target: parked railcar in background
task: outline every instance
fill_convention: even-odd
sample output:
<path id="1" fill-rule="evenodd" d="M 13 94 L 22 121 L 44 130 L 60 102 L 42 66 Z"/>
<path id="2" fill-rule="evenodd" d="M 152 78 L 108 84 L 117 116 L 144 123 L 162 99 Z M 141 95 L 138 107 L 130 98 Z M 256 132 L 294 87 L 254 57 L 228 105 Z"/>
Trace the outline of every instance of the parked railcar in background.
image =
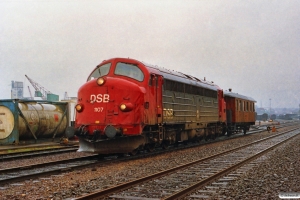
<path id="1" fill-rule="evenodd" d="M 261 121 L 267 121 L 269 117 L 270 116 L 266 113 L 262 114 L 259 115 L 258 113 L 256 116 L 256 120 Z"/>
<path id="2" fill-rule="evenodd" d="M 53 141 L 55 139 L 59 140 L 63 136 L 68 125 L 69 119 L 69 111 L 67 102 L 55 102 L 40 100 L 32 100 L 10 99 L 6 99 L 4 100 L 0 100 L 0 145 L 17 144 L 21 143 L 26 144 L 35 143 L 50 140 L 48 141 Z"/>
<path id="3" fill-rule="evenodd" d="M 270 117 L 270 120 L 274 121 L 275 119 L 276 121 L 276 114 L 272 114 Z"/>

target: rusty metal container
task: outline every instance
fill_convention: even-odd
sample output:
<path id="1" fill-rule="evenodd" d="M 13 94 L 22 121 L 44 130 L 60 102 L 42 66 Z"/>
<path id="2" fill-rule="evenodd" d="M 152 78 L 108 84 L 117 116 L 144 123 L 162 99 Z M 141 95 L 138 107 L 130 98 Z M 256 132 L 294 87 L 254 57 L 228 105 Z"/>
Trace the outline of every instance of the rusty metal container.
<path id="1" fill-rule="evenodd" d="M 14 143 L 18 144 L 21 141 L 33 140 L 34 141 L 42 140 L 46 138 L 51 138 L 53 139 L 61 137 L 64 133 L 68 125 L 69 120 L 68 103 L 66 102 L 35 101 L 29 100 L 9 99 L 7 100 L 0 100 L 0 144 L 10 144 Z"/>

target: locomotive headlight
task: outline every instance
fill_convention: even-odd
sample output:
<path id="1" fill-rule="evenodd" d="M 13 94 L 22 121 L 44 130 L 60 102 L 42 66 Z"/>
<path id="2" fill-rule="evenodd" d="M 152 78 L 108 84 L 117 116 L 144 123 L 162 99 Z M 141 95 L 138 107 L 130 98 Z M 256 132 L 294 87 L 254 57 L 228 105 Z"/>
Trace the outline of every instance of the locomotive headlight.
<path id="1" fill-rule="evenodd" d="M 134 107 L 132 103 L 124 103 L 119 106 L 121 111 L 126 112 L 133 110 Z"/>
<path id="2" fill-rule="evenodd" d="M 124 111 L 126 110 L 126 105 L 125 104 L 121 104 L 120 107 L 121 110 Z"/>
<path id="3" fill-rule="evenodd" d="M 104 84 L 105 83 L 105 79 L 101 77 L 97 79 L 97 84 L 100 86 Z"/>
<path id="4" fill-rule="evenodd" d="M 75 107 L 76 111 L 78 112 L 82 112 L 83 110 L 83 105 L 81 104 L 77 104 Z"/>

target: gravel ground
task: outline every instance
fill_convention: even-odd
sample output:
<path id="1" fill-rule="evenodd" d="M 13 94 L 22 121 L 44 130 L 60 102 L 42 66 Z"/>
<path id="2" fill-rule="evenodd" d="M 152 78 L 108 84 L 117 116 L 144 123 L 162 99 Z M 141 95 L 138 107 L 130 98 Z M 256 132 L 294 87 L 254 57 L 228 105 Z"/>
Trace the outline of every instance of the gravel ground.
<path id="1" fill-rule="evenodd" d="M 258 200 L 267 199 L 279 199 L 279 193 L 298 193 L 298 197 L 300 195 L 300 135 L 299 134 L 296 138 L 281 147 L 277 148 L 268 154 L 264 162 L 253 168 L 246 173 L 237 180 L 231 183 L 228 189 L 224 192 L 219 194 L 228 197 L 225 199 L 260 199 Z"/>
<path id="2" fill-rule="evenodd" d="M 255 134 L 241 139 L 237 139 L 226 141 L 221 145 L 219 144 L 211 144 L 194 148 L 164 154 L 148 158 L 140 159 L 124 162 L 118 162 L 98 168 L 88 168 L 78 171 L 67 172 L 56 176 L 50 176 L 46 178 L 42 178 L 35 180 L 29 180 L 16 184 L 6 185 L 0 188 L 0 199 L 53 199 L 57 200 L 62 199 L 66 199 L 77 196 L 81 194 L 99 189 L 101 189 L 127 181 L 129 176 L 132 179 L 137 178 L 157 172 L 177 165 L 180 163 L 188 162 L 217 153 L 249 142 L 249 139 L 255 140 L 275 133 L 266 133 Z M 283 158 L 279 157 L 278 158 L 282 165 L 281 167 L 287 167 L 292 166 L 284 163 L 285 158 L 282 153 Z M 279 182 L 283 180 L 292 185 L 298 182 L 293 181 L 288 175 L 288 180 L 278 178 Z M 299 165 L 299 148 L 298 146 L 297 164 L 295 160 L 289 162 Z M 293 175 L 296 180 L 299 175 L 299 171 Z M 21 162 L 16 160 L 15 165 L 18 166 Z M 276 175 L 281 177 L 281 173 L 277 171 Z M 237 194 L 232 196 L 232 199 L 236 199 Z M 33 159 L 27 162 L 38 162 Z M 11 161 L 9 166 L 13 165 Z M 299 144 L 299 136 L 297 144 Z M 245 187 L 244 191 L 248 191 Z M 239 195 L 243 195 L 242 191 Z M 288 159 L 293 159 L 294 157 Z M 283 131 L 284 129 L 279 130 Z"/>

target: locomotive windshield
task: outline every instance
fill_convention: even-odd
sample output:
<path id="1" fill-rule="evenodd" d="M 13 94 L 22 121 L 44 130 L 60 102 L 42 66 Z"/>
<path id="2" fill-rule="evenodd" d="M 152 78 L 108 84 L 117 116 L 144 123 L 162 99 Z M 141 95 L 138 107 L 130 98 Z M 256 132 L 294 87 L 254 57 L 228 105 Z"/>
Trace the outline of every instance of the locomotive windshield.
<path id="1" fill-rule="evenodd" d="M 126 77 L 132 78 L 138 81 L 143 81 L 144 79 L 144 75 L 140 68 L 134 64 L 124 63 L 119 62 L 116 66 L 115 73 L 117 75 L 128 76 Z"/>
<path id="2" fill-rule="evenodd" d="M 88 81 L 97 78 L 104 76 L 108 74 L 111 66 L 111 63 L 108 63 L 97 67 L 95 71 L 89 76 Z"/>

